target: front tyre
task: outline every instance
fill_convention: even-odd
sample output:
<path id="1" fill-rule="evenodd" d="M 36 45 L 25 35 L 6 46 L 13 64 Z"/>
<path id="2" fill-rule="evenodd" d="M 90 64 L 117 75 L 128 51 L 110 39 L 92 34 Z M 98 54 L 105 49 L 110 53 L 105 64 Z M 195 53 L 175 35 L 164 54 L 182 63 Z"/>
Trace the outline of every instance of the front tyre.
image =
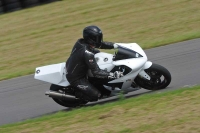
<path id="1" fill-rule="evenodd" d="M 149 68 L 145 70 L 144 70 L 151 78 L 151 80 L 148 80 L 143 78 L 139 76 L 136 77 L 135 82 L 136 84 L 145 89 L 152 90 L 157 90 L 166 88 L 170 83 L 171 81 L 171 75 L 169 71 L 164 67 L 160 65 L 156 64 L 151 64 L 153 65 Z"/>

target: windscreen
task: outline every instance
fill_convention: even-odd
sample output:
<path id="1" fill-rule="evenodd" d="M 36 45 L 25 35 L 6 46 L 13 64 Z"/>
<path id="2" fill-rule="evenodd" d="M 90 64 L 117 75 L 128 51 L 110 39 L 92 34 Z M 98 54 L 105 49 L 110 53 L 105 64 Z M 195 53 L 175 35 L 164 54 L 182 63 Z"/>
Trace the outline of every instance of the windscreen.
<path id="1" fill-rule="evenodd" d="M 138 58 L 143 57 L 143 56 L 133 50 L 129 49 L 125 47 L 119 46 L 118 44 L 118 53 L 117 51 L 116 55 L 114 59 L 115 61 L 118 60 L 127 59 L 134 58 Z"/>

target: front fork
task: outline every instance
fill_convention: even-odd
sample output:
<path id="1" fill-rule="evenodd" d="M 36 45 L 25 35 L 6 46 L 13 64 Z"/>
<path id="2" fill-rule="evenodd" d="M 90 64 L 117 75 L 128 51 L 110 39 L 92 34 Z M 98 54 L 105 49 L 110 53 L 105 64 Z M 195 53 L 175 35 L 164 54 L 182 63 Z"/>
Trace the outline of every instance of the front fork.
<path id="1" fill-rule="evenodd" d="M 151 67 L 153 63 L 149 61 L 147 61 L 144 65 L 142 70 L 140 71 L 138 75 L 143 78 L 149 80 L 151 80 L 151 77 L 143 70 L 150 68 Z"/>
<path id="2" fill-rule="evenodd" d="M 138 75 L 143 78 L 149 80 L 152 78 L 143 70 L 138 74 Z"/>

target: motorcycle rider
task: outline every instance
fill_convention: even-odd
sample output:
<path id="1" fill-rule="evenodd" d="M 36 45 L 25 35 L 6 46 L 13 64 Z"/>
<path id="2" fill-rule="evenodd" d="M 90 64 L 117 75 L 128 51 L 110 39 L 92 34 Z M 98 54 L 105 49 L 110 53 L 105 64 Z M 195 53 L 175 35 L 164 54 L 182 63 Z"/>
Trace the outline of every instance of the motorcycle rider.
<path id="1" fill-rule="evenodd" d="M 66 67 L 67 73 L 66 77 L 69 82 L 72 86 L 76 88 L 76 97 L 89 101 L 97 101 L 101 94 L 96 87 L 93 86 L 88 80 L 86 76 L 89 68 L 91 71 L 94 77 L 99 78 L 113 78 L 113 79 L 121 77 L 122 75 L 121 73 L 117 71 L 113 73 L 105 71 L 100 69 L 94 57 L 94 54 L 98 53 L 100 51 L 94 48 L 106 49 L 110 49 L 117 48 L 117 45 L 111 42 L 103 42 L 103 34 L 100 28 L 96 26 L 90 25 L 92 26 L 88 26 L 83 29 L 83 38 L 79 39 L 78 39 L 73 48 L 71 54 L 66 63 Z"/>

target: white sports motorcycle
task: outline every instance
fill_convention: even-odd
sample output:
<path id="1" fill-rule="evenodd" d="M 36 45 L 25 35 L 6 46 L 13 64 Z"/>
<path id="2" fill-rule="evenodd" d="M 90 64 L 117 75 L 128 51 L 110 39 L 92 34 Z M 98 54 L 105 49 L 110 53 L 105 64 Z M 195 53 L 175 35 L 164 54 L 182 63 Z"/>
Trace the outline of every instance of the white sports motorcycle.
<path id="1" fill-rule="evenodd" d="M 157 90 L 166 88 L 170 84 L 171 80 L 171 75 L 169 71 L 165 68 L 157 64 L 153 64 L 153 63 L 147 60 L 147 56 L 139 45 L 135 43 L 116 43 L 117 49 L 114 55 L 102 52 L 95 54 L 96 61 L 100 68 L 109 72 L 113 72 L 118 71 L 123 72 L 123 77 L 116 79 L 100 79 L 94 78 L 90 70 L 88 70 L 88 77 L 92 84 L 96 83 L 101 84 L 110 92 L 108 96 L 103 94 L 102 98 L 105 98 L 117 95 L 122 92 L 125 94 L 129 92 L 135 91 L 141 88 L 152 90 Z M 36 68 L 35 79 L 51 83 L 50 91 L 47 91 L 46 94 L 50 97 L 57 103 L 63 106 L 68 107 L 73 107 L 83 105 L 87 103 L 84 99 L 80 99 L 75 96 L 76 89 L 73 88 L 67 80 L 66 77 L 67 71 L 66 73 L 65 62 L 63 63 L 55 64 Z"/>

